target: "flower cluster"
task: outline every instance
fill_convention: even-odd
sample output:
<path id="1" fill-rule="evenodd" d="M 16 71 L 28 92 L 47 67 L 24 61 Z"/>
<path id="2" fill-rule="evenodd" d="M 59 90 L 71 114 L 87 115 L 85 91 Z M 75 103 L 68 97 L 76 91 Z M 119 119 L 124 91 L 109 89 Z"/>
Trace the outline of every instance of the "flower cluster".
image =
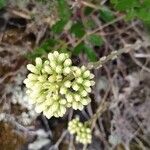
<path id="1" fill-rule="evenodd" d="M 53 116 L 57 117 L 61 117 L 65 114 L 66 110 L 66 109 L 71 107 L 76 110 L 78 109 L 81 110 L 90 102 L 90 98 L 88 94 L 89 93 L 91 92 L 91 86 L 95 85 L 94 84 L 94 80 L 93 82 L 94 75 L 90 73 L 90 71 L 84 66 L 80 67 L 72 66 L 72 62 L 68 54 L 64 53 L 59 53 L 56 51 L 48 54 L 48 59 L 43 62 L 41 58 L 36 58 L 35 62 L 35 66 L 31 64 L 27 64 L 27 69 L 31 72 L 28 76 L 24 81 L 25 84 L 28 89 L 27 92 L 31 99 L 31 103 L 35 105 L 35 109 L 38 113 L 43 112 L 44 115 L 48 118 L 52 117 Z"/>
<path id="2" fill-rule="evenodd" d="M 69 122 L 68 129 L 71 134 L 76 134 L 76 141 L 77 141 L 83 144 L 90 144 L 92 139 L 91 129 L 86 125 L 88 124 L 84 124 L 79 121 L 79 118 L 77 118 L 73 119 L 73 120 Z"/>

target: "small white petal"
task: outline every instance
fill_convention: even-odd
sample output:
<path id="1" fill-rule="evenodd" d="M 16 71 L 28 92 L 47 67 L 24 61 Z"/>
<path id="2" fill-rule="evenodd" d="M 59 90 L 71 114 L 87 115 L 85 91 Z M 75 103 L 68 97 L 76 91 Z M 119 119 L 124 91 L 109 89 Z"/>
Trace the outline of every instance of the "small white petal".
<path id="1" fill-rule="evenodd" d="M 94 74 L 91 73 L 90 75 L 90 79 L 93 79 L 94 78 Z"/>
<path id="2" fill-rule="evenodd" d="M 82 105 L 87 105 L 88 104 L 88 100 L 83 98 L 81 101 Z"/>
<path id="3" fill-rule="evenodd" d="M 76 84 L 73 84 L 72 86 L 73 90 L 78 91 L 80 87 Z"/>
<path id="4" fill-rule="evenodd" d="M 61 99 L 59 102 L 60 104 L 65 105 L 67 103 L 66 99 Z"/>
<path id="5" fill-rule="evenodd" d="M 43 95 L 39 97 L 36 99 L 37 104 L 38 103 L 42 103 L 41 102 L 45 101 L 45 96 Z"/>
<path id="6" fill-rule="evenodd" d="M 54 59 L 54 55 L 51 53 L 48 54 L 48 59 L 51 61 L 55 60 Z"/>
<path id="7" fill-rule="evenodd" d="M 56 66 L 55 70 L 57 74 L 58 72 L 58 74 L 62 73 L 62 67 L 60 66 Z"/>
<path id="8" fill-rule="evenodd" d="M 60 94 L 62 94 L 63 95 L 67 93 L 67 88 L 63 87 L 61 87 L 60 90 Z"/>
<path id="9" fill-rule="evenodd" d="M 65 54 L 63 53 L 61 53 L 58 57 L 58 61 L 61 62 L 63 62 L 66 58 Z"/>
<path id="10" fill-rule="evenodd" d="M 68 102 L 72 102 L 73 100 L 73 96 L 70 94 L 66 94 L 66 98 Z"/>
<path id="11" fill-rule="evenodd" d="M 27 67 L 28 70 L 36 74 L 39 74 L 39 70 L 33 65 L 32 64 L 28 64 Z"/>
<path id="12" fill-rule="evenodd" d="M 42 111 L 46 109 L 45 103 L 44 105 L 43 103 L 41 104 L 36 105 L 35 110 L 37 113 L 41 113 Z"/>
<path id="13" fill-rule="evenodd" d="M 66 112 L 66 108 L 62 106 L 60 108 L 60 114 L 62 114 L 62 117 Z"/>
<path id="14" fill-rule="evenodd" d="M 60 103 L 56 102 L 51 106 L 52 113 L 53 112 L 57 111 L 58 107 L 59 109 L 59 104 Z"/>
<path id="15" fill-rule="evenodd" d="M 72 63 L 71 59 L 66 59 L 64 63 L 65 68 L 66 67 L 71 65 Z"/>
<path id="16" fill-rule="evenodd" d="M 75 72 L 75 77 L 80 77 L 82 73 L 80 69 L 78 68 Z"/>
<path id="17" fill-rule="evenodd" d="M 56 77 L 53 75 L 51 75 L 48 79 L 48 81 L 52 83 L 56 81 Z"/>
<path id="18" fill-rule="evenodd" d="M 53 54 L 57 59 L 59 55 L 58 51 L 54 51 Z"/>
<path id="19" fill-rule="evenodd" d="M 44 63 L 44 65 L 49 65 L 50 63 L 50 61 L 49 60 L 45 60 Z"/>
<path id="20" fill-rule="evenodd" d="M 49 120 L 53 115 L 53 114 L 51 110 L 46 110 L 48 111 L 44 111 L 43 113 Z"/>
<path id="21" fill-rule="evenodd" d="M 34 74 L 30 73 L 29 75 L 28 73 L 28 79 L 31 80 L 37 80 L 38 76 Z"/>
<path id="22" fill-rule="evenodd" d="M 89 94 L 91 92 L 91 88 L 90 87 L 86 87 L 85 89 Z"/>
<path id="23" fill-rule="evenodd" d="M 86 69 L 85 65 L 84 67 L 83 65 L 81 68 L 82 71 L 85 71 Z"/>
<path id="24" fill-rule="evenodd" d="M 35 82 L 31 80 L 29 80 L 28 78 L 24 80 L 24 85 L 25 83 L 27 88 L 32 88 L 33 85 L 34 87 Z"/>
<path id="25" fill-rule="evenodd" d="M 94 86 L 95 84 L 95 82 L 93 81 L 91 81 L 91 86 Z"/>
<path id="26" fill-rule="evenodd" d="M 66 75 L 70 73 L 71 71 L 72 70 L 68 67 L 64 68 L 63 71 L 64 75 Z"/>
<path id="27" fill-rule="evenodd" d="M 35 60 L 37 68 L 38 67 L 42 67 L 42 59 L 39 57 L 38 56 Z"/>
<path id="28" fill-rule="evenodd" d="M 80 95 L 76 94 L 74 96 L 75 101 L 80 101 L 81 99 Z"/>
<path id="29" fill-rule="evenodd" d="M 56 78 L 57 81 L 61 81 L 62 79 L 62 75 L 57 75 Z"/>
<path id="30" fill-rule="evenodd" d="M 83 82 L 83 85 L 87 87 L 90 87 L 91 86 L 91 82 L 88 80 L 87 80 Z"/>
<path id="31" fill-rule="evenodd" d="M 72 87 L 71 86 L 71 82 L 70 81 L 66 81 L 65 83 L 64 81 L 64 86 L 68 88 Z"/>
<path id="32" fill-rule="evenodd" d="M 72 108 L 76 110 L 78 109 L 78 103 L 74 101 L 72 105 Z"/>
<path id="33" fill-rule="evenodd" d="M 43 75 L 42 77 L 42 75 L 38 77 L 38 79 L 41 83 L 42 82 L 46 81 L 46 76 Z"/>
<path id="34" fill-rule="evenodd" d="M 83 77 L 86 78 L 90 76 L 90 71 L 88 70 L 83 73 Z"/>
<path id="35" fill-rule="evenodd" d="M 54 61 L 52 61 L 51 60 L 50 65 L 52 68 L 53 69 L 55 70 L 56 68 L 56 62 Z"/>
<path id="36" fill-rule="evenodd" d="M 82 95 L 80 96 L 86 97 L 88 95 L 87 91 L 83 90 L 80 94 Z"/>
<path id="37" fill-rule="evenodd" d="M 80 103 L 79 105 L 78 103 L 78 108 L 79 110 L 83 110 L 84 106 Z"/>
<path id="38" fill-rule="evenodd" d="M 44 69 L 48 74 L 52 74 L 52 72 L 53 72 L 51 67 L 47 65 L 46 66 L 45 64 Z"/>
<path id="39" fill-rule="evenodd" d="M 80 84 L 82 84 L 83 80 L 80 76 L 79 78 L 77 78 L 76 82 Z"/>

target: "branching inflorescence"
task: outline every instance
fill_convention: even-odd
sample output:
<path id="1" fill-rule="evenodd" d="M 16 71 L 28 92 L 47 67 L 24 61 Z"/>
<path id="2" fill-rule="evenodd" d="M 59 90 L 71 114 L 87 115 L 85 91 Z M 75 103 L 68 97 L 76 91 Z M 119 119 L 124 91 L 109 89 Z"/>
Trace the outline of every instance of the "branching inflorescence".
<path id="1" fill-rule="evenodd" d="M 56 51 L 53 52 L 48 54 L 48 59 L 44 61 L 43 62 L 41 58 L 36 58 L 35 62 L 35 66 L 31 64 L 27 64 L 27 69 L 32 73 L 29 73 L 27 78 L 23 81 L 26 85 L 27 89 L 27 93 L 31 99 L 31 103 L 35 105 L 35 110 L 39 113 L 43 112 L 43 113 L 47 118 L 51 118 L 53 116 L 58 117 L 62 117 L 65 113 L 67 109 L 68 108 L 72 108 L 76 110 L 78 109 L 81 110 L 91 101 L 89 95 L 91 91 L 91 86 L 95 85 L 93 80 L 94 76 L 85 66 L 80 67 L 74 66 L 73 67 L 72 62 L 67 53 L 59 53 Z"/>

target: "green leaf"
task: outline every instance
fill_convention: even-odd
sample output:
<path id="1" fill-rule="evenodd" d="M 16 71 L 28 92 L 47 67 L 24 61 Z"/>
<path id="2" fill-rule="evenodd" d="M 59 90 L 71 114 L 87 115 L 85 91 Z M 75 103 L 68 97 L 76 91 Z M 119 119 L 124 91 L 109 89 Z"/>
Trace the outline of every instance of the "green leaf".
<path id="1" fill-rule="evenodd" d="M 0 0 L 0 9 L 6 6 L 7 0 Z"/>
<path id="2" fill-rule="evenodd" d="M 61 33 L 63 31 L 65 24 L 66 26 L 67 21 L 65 20 L 61 20 L 59 21 L 54 25 L 52 27 L 52 31 L 55 33 Z"/>
<path id="3" fill-rule="evenodd" d="M 89 15 L 92 13 L 93 9 L 94 8 L 89 7 L 85 7 L 84 11 L 84 15 L 88 16 Z"/>
<path id="4" fill-rule="evenodd" d="M 94 51 L 90 46 L 86 45 L 85 46 L 84 51 L 87 56 L 89 60 L 95 62 L 93 61 L 97 61 L 97 59 L 96 55 Z"/>
<path id="5" fill-rule="evenodd" d="M 70 16 L 71 16 L 71 12 L 67 2 L 69 1 L 65 0 L 57 0 L 58 4 L 58 11 L 60 19 L 65 20 L 69 20 Z"/>
<path id="6" fill-rule="evenodd" d="M 89 45 L 85 45 L 83 42 L 81 43 L 74 48 L 73 53 L 77 55 L 78 55 L 81 53 L 87 54 L 86 55 L 89 61 L 97 61 L 96 53 L 94 51 Z"/>
<path id="7" fill-rule="evenodd" d="M 95 46 L 101 46 L 103 44 L 103 40 L 101 36 L 94 34 L 92 36 L 91 34 L 88 38 L 90 43 Z"/>
<path id="8" fill-rule="evenodd" d="M 150 20 L 150 8 L 149 10 L 142 8 L 138 11 L 137 12 L 137 17 L 146 22 L 149 22 Z"/>
<path id="9" fill-rule="evenodd" d="M 74 24 L 73 24 L 70 30 L 71 33 L 75 34 L 76 37 L 81 38 L 85 33 L 84 27 L 82 23 L 83 22 L 78 22 Z"/>
<path id="10" fill-rule="evenodd" d="M 126 14 L 126 18 L 124 18 L 128 21 L 132 20 L 132 19 L 137 17 L 137 14 L 135 10 L 133 9 L 127 12 L 129 13 Z"/>
<path id="11" fill-rule="evenodd" d="M 112 11 L 107 8 L 102 8 L 100 11 L 100 19 L 106 23 L 112 21 L 115 17 Z"/>
<path id="12" fill-rule="evenodd" d="M 58 4 L 58 12 L 59 18 L 60 20 L 52 27 L 52 31 L 55 33 L 61 33 L 63 31 L 64 27 L 69 20 L 71 15 L 71 12 L 67 2 L 67 0 L 57 0 Z"/>
<path id="13" fill-rule="evenodd" d="M 46 53 L 47 53 L 51 51 L 52 51 L 53 48 L 56 44 L 58 42 L 52 39 L 49 39 L 45 41 L 41 44 L 41 46 L 37 48 L 32 52 L 27 54 L 26 56 L 28 59 L 32 59 L 30 60 L 37 58 L 35 57 L 40 57 Z"/>
<path id="14" fill-rule="evenodd" d="M 140 7 L 140 1 L 138 0 L 111 0 L 111 3 L 114 4 L 115 8 L 120 11 L 125 11 L 126 13 L 126 11 L 136 7 Z"/>
<path id="15" fill-rule="evenodd" d="M 84 43 L 81 43 L 75 47 L 73 51 L 74 54 L 78 54 L 84 51 L 85 47 Z"/>

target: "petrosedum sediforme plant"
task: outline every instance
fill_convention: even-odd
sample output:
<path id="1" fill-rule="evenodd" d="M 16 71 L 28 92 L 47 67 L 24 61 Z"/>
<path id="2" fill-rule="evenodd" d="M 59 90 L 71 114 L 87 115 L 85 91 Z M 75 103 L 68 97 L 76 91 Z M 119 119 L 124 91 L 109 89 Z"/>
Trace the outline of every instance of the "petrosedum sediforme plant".
<path id="1" fill-rule="evenodd" d="M 81 143 L 84 144 L 90 144 L 92 139 L 91 128 L 88 127 L 86 123 L 83 123 L 79 121 L 79 118 L 74 118 L 76 119 L 71 120 L 68 125 L 68 129 L 71 134 L 75 134 L 76 136 L 76 141 Z"/>
<path id="2" fill-rule="evenodd" d="M 89 95 L 91 91 L 91 86 L 95 85 L 93 80 L 94 76 L 85 66 L 80 67 L 74 66 L 72 65 L 72 61 L 67 53 L 59 53 L 56 51 L 53 52 L 48 54 L 48 59 L 44 61 L 40 58 L 36 58 L 35 63 L 35 65 L 31 64 L 27 64 L 27 68 L 30 72 L 24 82 L 27 88 L 27 94 L 29 95 L 31 104 L 34 104 L 36 112 L 40 113 L 43 112 L 43 113 L 47 118 L 51 118 L 53 116 L 58 117 L 62 117 L 65 113 L 67 109 L 68 108 L 72 108 L 76 110 L 78 109 L 81 110 L 91 101 Z"/>

